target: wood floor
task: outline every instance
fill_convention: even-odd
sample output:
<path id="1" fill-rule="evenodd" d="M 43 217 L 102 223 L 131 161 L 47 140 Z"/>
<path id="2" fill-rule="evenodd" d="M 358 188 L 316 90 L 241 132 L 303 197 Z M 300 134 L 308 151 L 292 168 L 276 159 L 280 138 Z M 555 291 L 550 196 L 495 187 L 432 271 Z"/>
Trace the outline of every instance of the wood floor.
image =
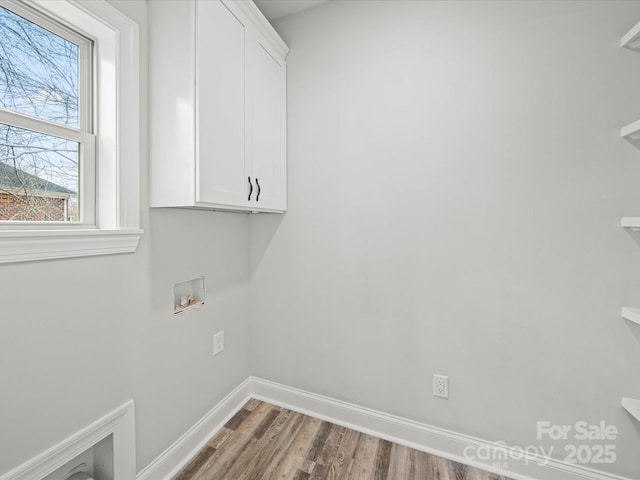
<path id="1" fill-rule="evenodd" d="M 172 480 L 421 480 L 505 480 L 509 479 L 402 446 L 257 400 L 250 400 Z"/>

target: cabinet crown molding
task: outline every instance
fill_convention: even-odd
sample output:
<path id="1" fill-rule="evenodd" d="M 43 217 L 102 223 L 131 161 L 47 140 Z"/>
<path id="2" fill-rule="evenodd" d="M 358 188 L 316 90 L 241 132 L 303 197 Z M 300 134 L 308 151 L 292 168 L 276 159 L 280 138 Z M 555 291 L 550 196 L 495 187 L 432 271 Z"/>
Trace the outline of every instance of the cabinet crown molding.
<path id="1" fill-rule="evenodd" d="M 253 1 L 221 0 L 226 4 L 233 3 L 247 16 L 265 39 L 269 41 L 272 47 L 285 59 L 289 51 L 289 47 L 285 43 L 274 28 L 258 8 Z"/>

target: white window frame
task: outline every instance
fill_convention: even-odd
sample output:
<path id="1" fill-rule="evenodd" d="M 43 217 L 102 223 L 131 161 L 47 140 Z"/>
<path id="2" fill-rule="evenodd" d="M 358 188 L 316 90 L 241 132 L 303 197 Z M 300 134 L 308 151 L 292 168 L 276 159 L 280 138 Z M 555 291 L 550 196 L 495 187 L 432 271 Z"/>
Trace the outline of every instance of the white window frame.
<path id="1" fill-rule="evenodd" d="M 95 137 L 95 217 L 83 217 L 83 223 L 60 223 L 28 222 L 21 224 L 14 222 L 0 223 L 0 263 L 4 263 L 135 252 L 143 231 L 140 227 L 139 126 L 139 29 L 138 24 L 103 0 L 22 0 L 22 3 L 93 41 L 94 80 L 93 84 L 94 106 L 92 120 Z M 51 124 L 63 138 L 69 138 L 69 129 L 87 135 L 79 130 Z M 92 191 L 86 185 L 81 185 L 81 194 Z M 0 4 L 12 9 L 8 0 L 0 0 Z M 16 118 L 29 117 L 11 113 L 14 125 Z M 84 146 L 94 144 L 83 137 Z"/>
<path id="2" fill-rule="evenodd" d="M 51 121 L 13 110 L 0 107 L 0 123 L 76 142 L 79 146 L 79 204 L 80 217 L 74 224 L 76 228 L 80 224 L 85 227 L 96 228 L 96 137 L 93 126 L 96 122 L 93 116 L 93 86 L 94 68 L 93 50 L 91 40 L 80 35 L 66 26 L 58 24 L 49 17 L 17 0 L 0 0 L 0 5 L 29 21 L 78 46 L 79 50 L 79 111 L 78 126 L 74 127 Z M 60 227 L 60 222 L 39 221 L 35 222 L 2 220 L 0 227 L 7 228 L 37 230 Z"/>

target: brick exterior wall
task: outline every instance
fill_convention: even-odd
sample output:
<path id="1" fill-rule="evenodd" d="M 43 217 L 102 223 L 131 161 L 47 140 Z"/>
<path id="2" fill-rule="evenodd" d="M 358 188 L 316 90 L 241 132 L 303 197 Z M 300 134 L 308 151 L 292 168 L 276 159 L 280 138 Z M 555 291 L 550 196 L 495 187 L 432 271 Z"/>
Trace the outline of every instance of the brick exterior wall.
<path id="1" fill-rule="evenodd" d="M 5 193 L 0 193 L 0 220 L 33 221 L 65 221 L 65 199 L 34 196 L 22 196 Z"/>

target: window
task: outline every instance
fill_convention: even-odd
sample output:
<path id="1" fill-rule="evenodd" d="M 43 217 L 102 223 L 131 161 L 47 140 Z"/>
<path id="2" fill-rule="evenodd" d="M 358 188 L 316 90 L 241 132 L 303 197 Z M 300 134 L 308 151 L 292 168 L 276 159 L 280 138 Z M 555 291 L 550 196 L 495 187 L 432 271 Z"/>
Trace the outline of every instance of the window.
<path id="1" fill-rule="evenodd" d="M 36 12 L 19 5 L 11 5 L 13 10 L 0 6 L 0 116 L 0 221 L 72 222 L 95 224 L 95 189 L 95 136 L 92 131 L 92 41 L 50 21 Z"/>
<path id="2" fill-rule="evenodd" d="M 139 98 L 138 25 L 104 0 L 78 3 L 72 0 L 31 0 L 27 2 L 0 0 L 0 263 L 54 258 L 134 252 L 142 232 L 139 228 Z"/>

